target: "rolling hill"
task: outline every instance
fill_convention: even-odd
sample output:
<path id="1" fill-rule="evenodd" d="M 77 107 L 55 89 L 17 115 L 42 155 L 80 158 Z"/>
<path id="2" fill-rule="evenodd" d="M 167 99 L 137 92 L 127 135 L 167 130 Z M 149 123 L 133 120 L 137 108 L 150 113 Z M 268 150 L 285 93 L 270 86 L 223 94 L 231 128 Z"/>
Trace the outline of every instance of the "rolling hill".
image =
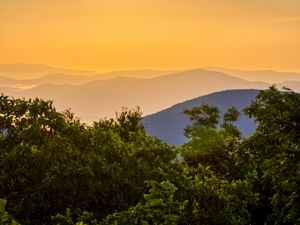
<path id="1" fill-rule="evenodd" d="M 175 73 L 149 79 L 143 79 L 123 77 L 119 77 L 112 79 L 94 81 L 80 85 L 42 85 L 24 90 L 12 91 L 5 93 L 13 96 L 29 98 L 30 97 L 42 97 L 46 99 L 54 100 L 55 105 L 61 110 L 69 108 L 85 122 L 90 123 L 102 117 L 114 117 L 116 111 L 120 111 L 122 107 L 134 108 L 139 105 L 144 115 L 154 113 L 180 102 L 217 91 L 229 89 L 238 89 L 251 88 L 260 89 L 268 87 L 268 84 L 260 82 L 252 82 L 237 78 L 223 73 L 198 69 Z"/>
<path id="2" fill-rule="evenodd" d="M 39 64 L 28 64 L 18 63 L 14 63 L 12 64 L 0 64 L 0 75 L 12 78 L 19 79 L 31 79 L 40 77 L 47 74 L 51 74 L 62 73 L 66 74 L 85 75 L 90 75 L 94 73 L 90 71 L 86 71 L 71 69 L 62 68 L 54 66 Z"/>
<path id="3" fill-rule="evenodd" d="M 78 85 L 83 84 L 89 82 L 93 80 L 93 76 L 86 76 L 74 75 L 58 73 L 56 74 L 48 74 L 41 77 L 30 79 L 19 79 L 11 78 L 4 76 L 0 76 L 0 82 L 1 86 L 12 87 L 24 88 L 28 88 L 40 85 L 47 84 L 51 84 L 60 85 L 65 84 Z"/>
<path id="4" fill-rule="evenodd" d="M 212 106 L 217 106 L 220 110 L 222 116 L 226 110 L 234 105 L 238 110 L 241 110 L 250 104 L 253 99 L 255 98 L 258 93 L 258 90 L 250 89 L 248 90 L 229 90 L 210 94 L 177 104 L 169 108 L 154 114 L 147 116 L 143 118 L 142 122 L 145 126 L 147 131 L 150 135 L 158 137 L 160 139 L 172 144 L 178 145 L 183 143 L 187 140 L 183 134 L 184 128 L 190 123 L 187 116 L 182 114 L 183 110 L 202 105 L 204 103 L 208 104 Z M 247 136 L 255 130 L 255 125 L 253 121 L 246 116 L 242 114 L 236 124 L 241 130 L 243 135 Z"/>
<path id="5" fill-rule="evenodd" d="M 300 73 L 294 72 L 282 72 L 271 70 L 261 70 L 245 71 L 233 69 L 214 67 L 207 67 L 207 69 L 215 71 L 217 71 L 225 73 L 230 74 L 239 78 L 254 81 L 258 81 L 267 82 L 273 84 L 288 81 L 300 81 Z"/>
<path id="6" fill-rule="evenodd" d="M 176 73 L 176 70 L 153 70 L 149 69 L 147 70 L 117 71 L 98 73 L 87 71 L 74 70 L 62 68 L 40 64 L 26 64 L 17 63 L 13 64 L 0 64 L 0 86 L 13 87 L 26 88 L 46 84 L 50 84 L 61 85 L 65 84 L 78 85 L 98 80 L 102 80 L 111 79 L 116 77 L 143 78 L 151 78 L 161 76 L 172 73 Z"/>

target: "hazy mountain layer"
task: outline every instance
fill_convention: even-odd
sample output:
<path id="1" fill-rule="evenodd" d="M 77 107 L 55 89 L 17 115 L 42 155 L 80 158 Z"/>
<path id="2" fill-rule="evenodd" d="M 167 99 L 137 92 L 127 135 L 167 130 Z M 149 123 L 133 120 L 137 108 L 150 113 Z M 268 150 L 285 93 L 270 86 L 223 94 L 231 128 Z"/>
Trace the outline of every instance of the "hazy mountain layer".
<path id="1" fill-rule="evenodd" d="M 208 67 L 209 70 L 217 71 L 226 73 L 240 78 L 249 80 L 254 81 L 258 81 L 267 82 L 273 84 L 281 82 L 290 81 L 300 81 L 300 73 L 292 72 L 280 72 L 272 70 L 262 70 L 244 71 L 232 69 L 224 68 L 212 67 Z"/>
<path id="2" fill-rule="evenodd" d="M 38 85 L 47 83 L 52 84 L 81 84 L 92 81 L 99 80 L 109 79 L 120 76 L 129 77 L 150 78 L 164 75 L 176 72 L 176 70 L 150 70 L 116 71 L 100 73 L 89 71 L 85 71 L 69 69 L 39 64 L 25 64 L 17 63 L 15 64 L 0 64 L 0 82 L 1 86 L 13 85 L 22 87 Z"/>
<path id="3" fill-rule="evenodd" d="M 47 74 L 65 73 L 67 74 L 84 75 L 93 74 L 93 72 L 89 71 L 85 71 L 70 69 L 63 68 L 52 66 L 40 64 L 29 64 L 15 63 L 13 64 L 0 64 L 0 74 L 1 76 L 5 76 L 17 79 L 31 79 L 40 77 Z"/>
<path id="4" fill-rule="evenodd" d="M 99 80 L 80 85 L 41 85 L 24 90 L 17 90 L 9 89 L 4 90 L 0 88 L 0 92 L 3 90 L 5 94 L 26 98 L 39 97 L 54 100 L 55 105 L 61 110 L 71 108 L 73 112 L 85 121 L 89 123 L 103 117 L 113 117 L 116 111 L 120 111 L 122 107 L 134 108 L 139 105 L 144 115 L 151 114 L 180 102 L 217 91 L 229 89 L 238 89 L 251 88 L 260 89 L 268 87 L 268 84 L 260 82 L 251 82 L 222 73 L 200 69 L 196 69 L 188 71 L 170 74 L 149 79 L 143 79 L 120 77 L 108 80 Z"/>

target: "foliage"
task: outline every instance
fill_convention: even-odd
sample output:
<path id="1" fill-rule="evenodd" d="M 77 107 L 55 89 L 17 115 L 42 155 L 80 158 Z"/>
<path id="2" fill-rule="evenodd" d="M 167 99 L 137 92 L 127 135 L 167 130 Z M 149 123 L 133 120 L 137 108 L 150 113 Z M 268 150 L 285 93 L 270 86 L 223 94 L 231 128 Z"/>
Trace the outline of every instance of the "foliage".
<path id="1" fill-rule="evenodd" d="M 241 158 L 249 162 L 249 169 L 257 170 L 259 176 L 255 183 L 258 191 L 262 197 L 258 208 L 254 210 L 256 214 L 258 210 L 269 212 L 259 217 L 271 224 L 298 224 L 300 221 L 300 209 L 299 205 L 300 199 L 300 141 L 300 94 L 295 93 L 288 89 L 280 91 L 274 87 L 270 87 L 270 89 L 260 92 L 256 99 L 245 111 L 249 116 L 254 117 L 258 124 L 257 130 L 244 145 L 245 150 Z M 254 222 L 260 224 L 259 220 Z"/>
<path id="2" fill-rule="evenodd" d="M 147 187 L 144 182 L 156 178 L 155 170 L 159 165 L 167 163 L 176 156 L 174 148 L 146 135 L 144 128 L 139 123 L 141 117 L 138 110 L 128 110 L 120 113 L 115 120 L 101 120 L 90 127 L 83 124 L 69 112 L 58 113 L 49 101 L 37 100 L 12 99 L 2 95 L 1 99 L 0 127 L 2 131 L 0 143 L 0 175 L 1 183 L 0 196 L 7 199 L 7 211 L 24 224 L 48 224 L 51 215 L 64 212 L 66 208 L 74 209 L 78 215 L 85 211 L 93 212 L 100 218 L 117 210 L 126 210 L 129 206 L 137 204 Z"/>
<path id="3" fill-rule="evenodd" d="M 190 166 L 197 167 L 200 162 L 203 165 L 210 166 L 213 171 L 220 176 L 228 178 L 233 177 L 237 169 L 234 164 L 234 150 L 238 147 L 238 142 L 241 138 L 241 135 L 237 127 L 233 124 L 238 118 L 240 113 L 233 107 L 229 109 L 224 115 L 223 123 L 221 125 L 221 129 L 217 129 L 219 114 L 218 108 L 204 104 L 202 105 L 183 112 L 188 115 L 193 123 L 186 128 L 185 133 L 188 138 L 190 138 L 188 142 L 183 145 L 180 151 L 185 160 Z"/>
<path id="4" fill-rule="evenodd" d="M 180 202 L 174 199 L 174 194 L 177 188 L 173 184 L 168 181 L 164 181 L 160 183 L 156 181 L 149 181 L 147 186 L 151 186 L 148 194 L 144 194 L 144 201 L 135 206 L 130 208 L 126 211 L 110 215 L 100 224 L 103 225 L 115 224 L 118 225 L 128 225 L 141 224 L 146 225 L 150 224 L 157 225 L 161 224 L 164 225 L 177 225 L 183 215 L 183 211 L 188 202 L 187 200 Z"/>
<path id="5" fill-rule="evenodd" d="M 244 112 L 257 121 L 257 130 L 248 138 L 243 138 L 235 125 L 240 113 L 234 108 L 229 108 L 223 118 L 223 123 L 219 123 L 219 110 L 215 107 L 204 105 L 184 111 L 190 118 L 191 123 L 184 131 L 189 140 L 180 147 L 171 146 L 155 138 L 148 136 L 140 122 L 141 116 L 139 109 L 133 110 L 125 109 L 116 115 L 116 119 L 102 119 L 89 126 L 85 125 L 69 111 L 57 112 L 51 101 L 16 99 L 0 95 L 0 190 L 0 216 L 1 224 L 18 224 L 16 220 L 25 225 L 45 224 L 64 225 L 150 224 L 207 225 L 222 224 L 231 225 L 300 224 L 300 218 L 300 95 L 288 89 L 281 91 L 271 86 L 268 90 L 263 90 Z"/>
<path id="6" fill-rule="evenodd" d="M 14 225 L 19 225 L 19 223 L 14 220 L 8 213 L 5 209 L 5 206 L 7 201 L 4 199 L 0 199 L 0 224 L 5 224 L 9 225 L 7 224 Z"/>

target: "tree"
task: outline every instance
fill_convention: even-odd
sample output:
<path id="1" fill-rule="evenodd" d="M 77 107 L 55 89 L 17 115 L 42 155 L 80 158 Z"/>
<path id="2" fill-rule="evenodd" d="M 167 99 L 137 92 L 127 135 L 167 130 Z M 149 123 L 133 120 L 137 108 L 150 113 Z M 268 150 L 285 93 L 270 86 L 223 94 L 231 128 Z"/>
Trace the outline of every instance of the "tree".
<path id="1" fill-rule="evenodd" d="M 19 225 L 19 223 L 14 220 L 6 211 L 5 209 L 6 201 L 5 199 L 0 199 L 0 222 L 1 224 L 14 225 Z"/>
<path id="2" fill-rule="evenodd" d="M 296 224 L 300 222 L 300 209 L 299 205 L 300 197 L 300 179 L 299 175 L 300 171 L 300 144 L 299 140 L 300 134 L 300 94 L 294 92 L 285 88 L 282 92 L 273 86 L 266 90 L 261 91 L 256 99 L 249 107 L 245 109 L 245 113 L 251 117 L 254 117 L 258 125 L 256 132 L 247 140 L 243 144 L 240 155 L 244 159 L 242 163 L 248 166 L 247 170 L 256 170 L 258 173 L 258 178 L 255 183 L 256 189 L 260 194 L 260 207 L 256 208 L 252 213 L 257 215 L 256 220 L 254 219 L 253 224 L 262 224 L 266 223 L 277 224 Z"/>
<path id="3" fill-rule="evenodd" d="M 84 225 L 111 224 L 174 224 L 185 225 L 194 224 L 209 225 L 230 224 L 234 225 L 249 224 L 257 225 L 274 224 L 282 224 L 287 225 L 300 223 L 300 150 L 300 95 L 288 89 L 280 90 L 272 87 L 267 90 L 263 90 L 244 112 L 257 121 L 257 130 L 248 138 L 243 138 L 234 124 L 240 114 L 235 108 L 231 108 L 224 114 L 223 123 L 219 125 L 219 112 L 217 108 L 205 105 L 185 111 L 192 121 L 185 131 L 189 140 L 183 145 L 176 148 L 146 134 L 144 127 L 140 123 L 141 115 L 139 110 L 124 110 L 114 119 L 102 119 L 90 126 L 83 124 L 69 110 L 62 113 L 57 112 L 50 102 L 38 99 L 32 100 L 14 99 L 1 95 L 0 103 L 0 196 L 6 200 L 0 200 L 0 219 L 8 223 L 15 223 L 14 218 L 25 225 L 46 224 Z"/>
<path id="4" fill-rule="evenodd" d="M 155 171 L 161 164 L 167 163 L 176 156 L 175 148 L 147 135 L 144 128 L 140 123 L 141 115 L 138 110 L 125 110 L 117 115 L 117 119 L 103 119 L 89 127 L 82 123 L 69 111 L 58 113 L 50 101 L 14 99 L 2 95 L 0 99 L 0 130 L 2 130 L 0 138 L 0 196 L 7 199 L 6 210 L 23 224 L 48 224 L 50 216 L 65 212 L 68 207 L 75 219 L 85 211 L 93 212 L 99 219 L 117 210 L 124 210 L 138 203 L 148 188 L 145 184 L 146 180 L 156 179 L 158 175 Z"/>
<path id="5" fill-rule="evenodd" d="M 234 107 L 228 109 L 228 110 L 224 115 L 223 122 L 218 129 L 219 117 L 219 110 L 215 107 L 205 104 L 182 112 L 190 117 L 192 124 L 185 129 L 185 135 L 190 139 L 181 148 L 181 153 L 186 162 L 191 166 L 197 168 L 199 163 L 208 166 L 210 166 L 213 171 L 220 176 L 229 178 L 235 177 L 236 168 L 234 167 L 235 161 L 233 153 L 241 137 L 240 131 L 238 129 L 233 123 L 237 120 L 240 114 Z"/>
<path id="6" fill-rule="evenodd" d="M 126 211 L 121 212 L 110 215 L 103 220 L 99 225 L 121 224 L 120 225 L 124 224 L 130 225 L 141 224 L 148 225 L 146 224 L 165 225 L 177 225 L 181 219 L 183 215 L 183 211 L 186 205 L 187 205 L 187 201 L 179 202 L 181 201 L 174 200 L 174 194 L 177 189 L 171 182 L 165 181 L 159 183 L 156 181 L 148 181 L 148 186 L 151 187 L 148 194 L 144 194 L 144 201 L 139 203 L 135 206 L 130 208 Z"/>

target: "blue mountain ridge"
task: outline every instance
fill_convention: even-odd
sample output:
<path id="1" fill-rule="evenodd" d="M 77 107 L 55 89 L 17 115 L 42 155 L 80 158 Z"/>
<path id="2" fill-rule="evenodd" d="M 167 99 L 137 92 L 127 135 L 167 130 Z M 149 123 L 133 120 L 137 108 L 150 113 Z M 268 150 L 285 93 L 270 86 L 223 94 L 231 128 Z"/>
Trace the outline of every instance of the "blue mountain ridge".
<path id="1" fill-rule="evenodd" d="M 254 100 L 257 95 L 259 91 L 254 89 L 240 89 L 238 90 L 229 90 L 217 92 L 203 96 L 192 99 L 175 105 L 171 107 L 151 115 L 146 116 L 142 119 L 142 123 L 145 127 L 149 135 L 154 136 L 171 144 L 180 145 L 187 141 L 187 138 L 183 135 L 184 128 L 190 124 L 188 117 L 182 113 L 183 110 L 198 106 L 205 104 L 218 107 L 220 111 L 220 122 L 223 118 L 223 114 L 227 111 L 227 109 L 233 106 L 240 110 L 240 111 L 249 105 Z M 235 124 L 241 130 L 242 134 L 246 137 L 250 134 L 255 131 L 256 127 L 253 119 L 251 119 L 242 113 L 239 119 Z"/>

